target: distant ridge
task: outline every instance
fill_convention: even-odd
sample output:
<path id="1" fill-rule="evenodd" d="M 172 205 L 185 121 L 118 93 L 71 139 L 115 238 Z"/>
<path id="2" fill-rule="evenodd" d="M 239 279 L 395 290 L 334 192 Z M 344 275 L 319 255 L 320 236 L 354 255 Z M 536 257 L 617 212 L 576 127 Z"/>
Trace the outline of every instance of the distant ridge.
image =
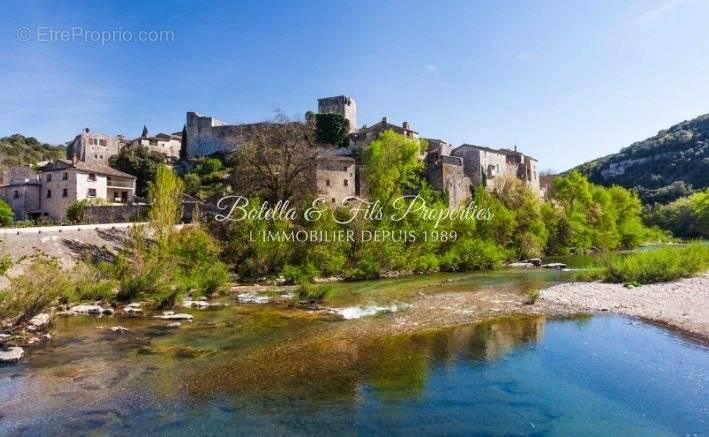
<path id="1" fill-rule="evenodd" d="M 665 203 L 699 190 L 709 187 L 709 114 L 704 114 L 693 119 L 679 123 L 645 140 L 636 142 L 618 152 L 583 164 L 575 168 L 586 175 L 592 182 L 604 185 L 618 185 L 637 190 L 642 200 L 647 203 Z"/>

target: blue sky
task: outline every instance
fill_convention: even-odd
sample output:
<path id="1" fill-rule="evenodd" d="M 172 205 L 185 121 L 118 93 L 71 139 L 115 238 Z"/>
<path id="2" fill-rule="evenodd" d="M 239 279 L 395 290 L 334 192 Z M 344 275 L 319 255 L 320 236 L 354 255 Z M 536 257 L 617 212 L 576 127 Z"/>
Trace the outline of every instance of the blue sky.
<path id="1" fill-rule="evenodd" d="M 212 115 L 228 123 L 270 119 L 277 108 L 294 117 L 316 108 L 316 98 L 347 93 L 358 101 L 359 123 L 373 123 L 386 114 L 394 122 L 408 121 L 424 136 L 497 147 L 515 146 L 539 159 L 541 168 L 560 170 L 615 151 L 675 123 L 709 111 L 709 0 L 583 1 L 390 1 L 298 1 L 154 2 L 60 1 L 4 1 L 0 18 L 0 136 L 19 132 L 52 143 L 64 143 L 85 127 L 110 134 L 137 136 L 145 123 L 152 132 L 181 130 L 187 110 Z M 172 31 L 175 39 L 165 42 L 115 42 L 48 41 L 47 31 L 82 29 L 83 36 L 92 31 L 128 31 L 137 39 L 138 31 Z M 18 41 L 18 29 L 26 27 L 31 33 L 28 42 Z"/>

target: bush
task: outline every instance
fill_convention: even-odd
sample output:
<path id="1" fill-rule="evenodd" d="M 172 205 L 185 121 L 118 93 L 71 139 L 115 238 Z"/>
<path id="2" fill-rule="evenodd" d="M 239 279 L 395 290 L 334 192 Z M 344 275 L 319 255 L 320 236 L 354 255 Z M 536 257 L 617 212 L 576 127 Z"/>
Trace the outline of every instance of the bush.
<path id="1" fill-rule="evenodd" d="M 8 226 L 12 225 L 14 218 L 14 214 L 11 207 L 7 204 L 4 200 L 0 199 L 0 226 Z"/>
<path id="2" fill-rule="evenodd" d="M 300 301 L 306 301 L 312 304 L 321 302 L 329 297 L 333 293 L 334 287 L 330 284 L 322 284 L 318 285 L 305 281 L 300 284 L 297 292 L 297 296 Z"/>
<path id="3" fill-rule="evenodd" d="M 55 260 L 44 257 L 36 257 L 30 264 L 22 275 L 11 279 L 8 288 L 0 293 L 0 319 L 9 319 L 12 324 L 16 326 L 23 322 L 29 321 L 33 317 L 42 312 L 55 301 L 57 297 L 66 292 L 70 286 L 70 281 L 62 272 L 58 264 Z"/>
<path id="4" fill-rule="evenodd" d="M 66 213 L 66 217 L 69 222 L 73 224 L 78 224 L 83 223 L 87 204 L 88 203 L 86 199 L 84 199 L 75 202 L 67 208 Z"/>
<path id="5" fill-rule="evenodd" d="M 585 281 L 601 280 L 616 283 L 645 284 L 670 281 L 695 275 L 709 269 L 709 245 L 702 243 L 694 243 L 684 246 L 670 246 L 638 252 L 626 255 L 618 255 L 611 257 L 604 262 L 602 267 L 578 273 L 575 277 L 576 280 Z"/>
<path id="6" fill-rule="evenodd" d="M 612 258 L 606 267 L 607 271 L 606 280 L 610 282 L 644 284 L 669 281 L 685 277 L 690 277 L 709 268 L 709 246 L 702 243 L 694 243 L 683 247 L 667 247 L 635 253 L 625 256 L 620 256 Z"/>

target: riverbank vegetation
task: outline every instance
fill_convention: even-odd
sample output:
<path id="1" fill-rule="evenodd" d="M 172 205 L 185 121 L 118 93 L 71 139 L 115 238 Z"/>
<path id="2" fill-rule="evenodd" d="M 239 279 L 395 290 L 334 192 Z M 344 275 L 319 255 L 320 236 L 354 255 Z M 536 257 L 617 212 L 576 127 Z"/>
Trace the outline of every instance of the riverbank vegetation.
<path id="1" fill-rule="evenodd" d="M 669 230 L 674 236 L 682 238 L 709 238 L 709 190 L 704 190 L 685 197 L 682 197 L 668 204 L 663 205 L 659 204 L 654 204 L 646 209 L 644 217 L 647 223 Z"/>
<path id="2" fill-rule="evenodd" d="M 87 257 L 71 269 L 62 269 L 56 260 L 40 255 L 23 261 L 24 272 L 10 279 L 10 285 L 0 293 L 0 321 L 13 326 L 22 323 L 52 305 L 100 301 L 111 306 L 139 300 L 150 306 L 161 308 L 170 308 L 183 296 L 199 297 L 208 296 L 218 291 L 229 279 L 227 266 L 220 261 L 221 249 L 217 241 L 198 223 L 177 229 L 174 225 L 181 213 L 179 200 L 182 194 L 182 182 L 169 167 L 163 165 L 157 168 L 155 182 L 148 187 L 148 193 L 152 206 L 149 213 L 150 223 L 145 227 L 137 226 L 132 229 L 125 242 L 125 246 L 111 257 Z"/>
<path id="3" fill-rule="evenodd" d="M 697 275 L 709 269 L 709 245 L 699 242 L 684 245 L 668 246 L 636 252 L 629 254 L 615 255 L 607 258 L 600 267 L 578 274 L 577 279 L 585 281 L 600 280 L 613 283 L 638 284 L 647 284 L 659 282 L 665 282 Z"/>
<path id="4" fill-rule="evenodd" d="M 334 276 L 353 279 L 376 278 L 387 272 L 467 271 L 491 268 L 506 261 L 556 254 L 580 253 L 636 247 L 640 242 L 664 238 L 663 233 L 646 227 L 641 220 L 642 205 L 635 195 L 620 186 L 608 188 L 592 184 L 578 172 L 555 178 L 549 202 L 542 201 L 537 193 L 516 179 L 497 180 L 492 191 L 479 187 L 470 194 L 475 207 L 488 213 L 461 220 L 444 216 L 448 208 L 443 196 L 431 189 L 423 176 L 425 163 L 419 158 L 427 143 L 387 131 L 365 149 L 362 155 L 369 201 L 382 207 L 380 217 L 374 220 L 363 218 L 361 212 L 353 217 L 351 207 L 339 207 L 331 215 L 329 207 L 323 207 L 319 220 L 311 221 L 301 219 L 249 220 L 220 223 L 215 233 L 223 243 L 225 260 L 237 267 L 237 273 L 243 278 L 284 276 L 296 283 L 318 276 Z M 355 235 L 388 235 L 380 240 L 299 241 L 262 241 L 263 234 L 284 235 L 298 231 L 316 232 L 351 232 Z M 246 149 L 246 157 L 235 156 L 244 174 L 258 173 L 258 159 Z M 311 199 L 276 196 L 288 190 L 269 189 L 268 201 L 289 200 L 296 204 L 309 206 Z M 275 151 L 289 148 L 276 139 L 262 143 L 258 152 L 266 156 L 270 147 Z M 426 208 L 415 209 L 401 221 L 391 219 L 413 202 L 425 203 Z M 250 209 L 257 212 L 263 204 L 260 200 L 251 198 Z M 431 221 L 430 216 L 443 218 Z"/>

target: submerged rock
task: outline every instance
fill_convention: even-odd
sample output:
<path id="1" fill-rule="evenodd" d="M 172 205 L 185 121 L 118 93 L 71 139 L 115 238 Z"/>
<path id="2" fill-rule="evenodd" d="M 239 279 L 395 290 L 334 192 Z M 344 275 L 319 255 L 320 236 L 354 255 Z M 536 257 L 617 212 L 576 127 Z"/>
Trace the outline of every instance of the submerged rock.
<path id="1" fill-rule="evenodd" d="M 156 318 L 166 320 L 186 320 L 191 321 L 193 318 L 193 316 L 189 314 L 175 314 L 175 313 L 171 311 L 167 311 L 162 314 L 163 315 L 153 316 Z"/>
<path id="2" fill-rule="evenodd" d="M 268 296 L 263 294 L 253 293 L 243 293 L 238 295 L 237 296 L 237 300 L 241 303 L 245 303 L 262 304 L 269 303 L 272 299 Z"/>
<path id="3" fill-rule="evenodd" d="M 330 308 L 330 311 L 340 315 L 344 319 L 348 320 L 353 319 L 358 319 L 362 317 L 371 316 L 379 314 L 392 313 L 397 311 L 401 308 L 395 304 L 387 307 L 377 306 L 356 307 L 336 308 Z"/>
<path id="4" fill-rule="evenodd" d="M 126 328 L 121 326 L 114 326 L 109 329 L 113 332 L 121 334 L 128 332 L 129 332 L 129 329 Z"/>
<path id="5" fill-rule="evenodd" d="M 0 364 L 5 363 L 16 363 L 22 358 L 24 354 L 24 350 L 20 347 L 10 347 L 6 349 L 0 349 Z"/>
<path id="6" fill-rule="evenodd" d="M 181 322 L 171 322 L 166 325 L 166 326 L 170 328 L 177 328 L 181 326 L 182 325 Z"/>

